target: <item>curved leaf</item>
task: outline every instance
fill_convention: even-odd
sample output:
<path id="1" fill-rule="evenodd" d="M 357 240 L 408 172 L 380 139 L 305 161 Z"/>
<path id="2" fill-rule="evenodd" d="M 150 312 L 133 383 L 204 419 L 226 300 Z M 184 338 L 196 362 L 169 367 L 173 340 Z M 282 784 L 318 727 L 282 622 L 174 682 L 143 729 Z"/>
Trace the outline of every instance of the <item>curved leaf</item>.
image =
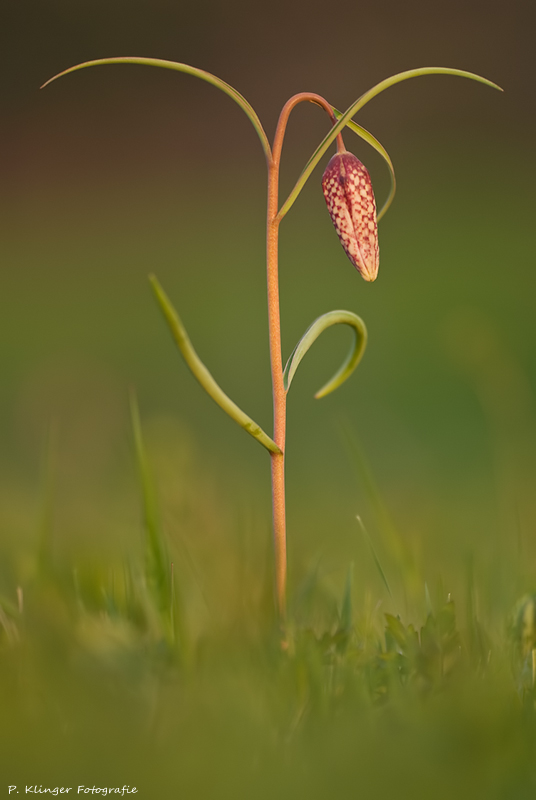
<path id="1" fill-rule="evenodd" d="M 432 67 L 426 67 L 402 72 L 383 80 L 369 90 L 354 102 L 340 117 L 329 133 L 325 136 L 306 166 L 292 191 L 278 213 L 278 218 L 282 219 L 293 204 L 316 166 L 329 147 L 335 140 L 338 134 L 358 111 L 372 99 L 386 89 L 405 80 L 415 77 L 434 74 L 444 74 L 468 78 L 502 91 L 501 87 L 477 74 L 452 68 Z M 386 210 L 384 206 L 382 213 Z"/>
<path id="2" fill-rule="evenodd" d="M 359 136 L 376 150 L 384 159 L 389 169 L 391 185 L 388 196 L 377 216 L 378 223 L 385 214 L 392 203 L 396 192 L 396 178 L 392 161 L 388 153 L 381 143 L 369 132 L 364 128 L 350 119 L 347 123 L 347 127 Z M 343 113 L 334 108 L 335 115 L 339 120 Z"/>
<path id="3" fill-rule="evenodd" d="M 347 379 L 357 366 L 365 350 L 367 339 L 367 331 L 363 320 L 352 312 L 341 310 L 335 310 L 322 315 L 312 323 L 294 349 L 288 360 L 283 372 L 285 390 L 288 391 L 295 373 L 302 359 L 313 343 L 325 329 L 337 324 L 347 324 L 352 328 L 353 334 L 352 346 L 349 354 L 338 371 L 314 396 L 318 399 L 325 396 L 335 390 Z"/>
<path id="4" fill-rule="evenodd" d="M 345 125 L 375 149 L 384 159 L 389 169 L 391 181 L 391 187 L 387 198 L 382 208 L 377 215 L 378 222 L 384 215 L 393 201 L 396 190 L 396 179 L 392 162 L 388 153 L 381 143 L 367 130 L 352 120 L 348 120 Z M 322 146 L 322 142 L 315 151 L 307 163 L 302 173 L 302 176 L 314 159 Z M 281 216 L 284 209 L 288 210 L 294 201 L 295 197 L 287 208 L 287 204 L 293 195 L 292 192 L 285 204 L 279 212 Z M 344 114 L 332 106 L 333 111 L 338 120 Z M 298 183 L 293 191 L 301 192 L 301 187 L 297 189 Z"/>
<path id="5" fill-rule="evenodd" d="M 81 63 L 59 73 L 44 83 L 41 88 L 45 87 L 59 77 L 87 67 L 109 64 L 122 64 L 126 63 L 160 67 L 185 73 L 201 79 L 218 88 L 233 99 L 244 111 L 252 123 L 258 135 L 267 159 L 271 160 L 271 148 L 266 134 L 258 116 L 247 100 L 233 87 L 213 74 L 183 63 L 154 58 L 134 57 L 115 57 L 93 60 Z"/>
<path id="6" fill-rule="evenodd" d="M 183 357 L 194 376 L 209 395 L 228 415 L 267 449 L 273 453 L 281 454 L 281 450 L 275 442 L 246 414 L 226 395 L 216 382 L 195 351 L 181 320 L 155 276 L 151 275 L 149 279 L 160 307 L 168 323 L 176 343 Z"/>

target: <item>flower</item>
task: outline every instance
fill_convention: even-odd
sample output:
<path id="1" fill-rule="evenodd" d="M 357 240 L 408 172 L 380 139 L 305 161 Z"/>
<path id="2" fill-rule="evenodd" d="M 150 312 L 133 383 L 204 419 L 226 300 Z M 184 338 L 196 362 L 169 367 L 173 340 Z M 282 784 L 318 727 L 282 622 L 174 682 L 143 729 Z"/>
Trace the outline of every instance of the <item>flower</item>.
<path id="1" fill-rule="evenodd" d="M 350 260 L 366 281 L 373 282 L 377 277 L 379 262 L 379 251 L 377 230 L 376 207 L 370 176 L 367 170 L 357 157 L 347 151 L 335 155 L 329 162 L 323 175 L 322 186 L 328 210 L 340 241 Z"/>

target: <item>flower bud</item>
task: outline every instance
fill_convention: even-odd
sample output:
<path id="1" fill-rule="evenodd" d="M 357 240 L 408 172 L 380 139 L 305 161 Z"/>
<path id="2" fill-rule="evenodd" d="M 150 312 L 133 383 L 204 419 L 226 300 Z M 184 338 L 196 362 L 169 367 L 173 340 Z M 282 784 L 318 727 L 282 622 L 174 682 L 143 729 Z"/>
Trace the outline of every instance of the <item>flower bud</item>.
<path id="1" fill-rule="evenodd" d="M 346 151 L 337 154 L 330 160 L 323 175 L 322 186 L 328 209 L 340 241 L 350 260 L 366 281 L 374 281 L 377 277 L 379 262 L 379 252 L 375 201 L 369 172 L 356 156 Z"/>

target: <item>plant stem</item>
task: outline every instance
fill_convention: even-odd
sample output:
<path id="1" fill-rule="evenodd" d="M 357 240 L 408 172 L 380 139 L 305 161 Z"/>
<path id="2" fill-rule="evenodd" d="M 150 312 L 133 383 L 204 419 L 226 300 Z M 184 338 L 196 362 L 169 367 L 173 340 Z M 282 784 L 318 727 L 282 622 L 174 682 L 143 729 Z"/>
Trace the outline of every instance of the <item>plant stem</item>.
<path id="1" fill-rule="evenodd" d="M 312 93 L 300 93 L 289 99 L 281 111 L 274 139 L 272 157 L 268 161 L 267 241 L 267 283 L 270 351 L 273 399 L 274 425 L 273 439 L 280 449 L 282 453 L 271 453 L 273 527 L 275 562 L 276 599 L 280 622 L 284 624 L 286 616 L 286 592 L 287 570 L 285 492 L 286 391 L 283 382 L 278 267 L 278 234 L 279 230 L 278 205 L 279 174 L 282 146 L 287 123 L 291 111 L 298 103 L 306 101 L 315 103 L 325 109 L 334 124 L 336 119 L 329 103 L 319 95 Z M 338 151 L 345 150 L 340 133 L 338 139 Z"/>
<path id="2" fill-rule="evenodd" d="M 286 425 L 286 394 L 283 383 L 278 270 L 278 238 L 279 222 L 277 218 L 278 196 L 279 160 L 272 159 L 268 167 L 267 255 L 267 282 L 270 350 L 272 381 L 274 424 L 273 439 L 281 450 L 281 454 L 271 453 L 273 527 L 275 562 L 276 599 L 280 620 L 284 622 L 286 610 L 286 562 L 285 477 L 285 465 L 284 456 Z"/>

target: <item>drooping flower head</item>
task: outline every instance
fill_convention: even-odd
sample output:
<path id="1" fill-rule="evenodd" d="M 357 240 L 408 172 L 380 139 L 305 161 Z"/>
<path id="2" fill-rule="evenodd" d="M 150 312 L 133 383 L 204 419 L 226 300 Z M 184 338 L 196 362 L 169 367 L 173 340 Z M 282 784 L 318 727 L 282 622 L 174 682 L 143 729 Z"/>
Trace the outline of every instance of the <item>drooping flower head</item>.
<path id="1" fill-rule="evenodd" d="M 328 209 L 340 241 L 350 260 L 366 281 L 374 281 L 377 277 L 379 262 L 379 253 L 375 199 L 369 174 L 367 170 L 357 157 L 347 151 L 333 155 L 327 166 L 322 179 L 322 186 Z"/>

